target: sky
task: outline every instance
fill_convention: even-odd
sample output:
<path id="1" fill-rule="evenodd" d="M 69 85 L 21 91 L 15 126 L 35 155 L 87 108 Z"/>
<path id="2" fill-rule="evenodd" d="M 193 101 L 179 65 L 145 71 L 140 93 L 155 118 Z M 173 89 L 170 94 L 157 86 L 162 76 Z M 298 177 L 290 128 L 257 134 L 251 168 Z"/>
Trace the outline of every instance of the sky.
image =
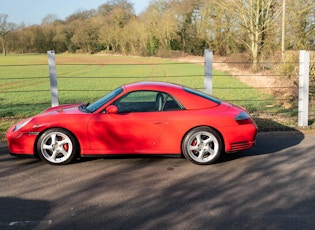
<path id="1" fill-rule="evenodd" d="M 97 7 L 107 2 L 107 0 L 0 0 L 0 14 L 8 14 L 7 22 L 12 22 L 18 25 L 22 23 L 26 25 L 41 24 L 43 18 L 50 14 L 56 15 L 58 19 L 65 20 L 69 16 L 79 10 L 86 10 L 97 9 Z M 150 0 L 129 0 L 134 6 L 135 11 L 137 15 L 147 8 L 149 4 Z"/>

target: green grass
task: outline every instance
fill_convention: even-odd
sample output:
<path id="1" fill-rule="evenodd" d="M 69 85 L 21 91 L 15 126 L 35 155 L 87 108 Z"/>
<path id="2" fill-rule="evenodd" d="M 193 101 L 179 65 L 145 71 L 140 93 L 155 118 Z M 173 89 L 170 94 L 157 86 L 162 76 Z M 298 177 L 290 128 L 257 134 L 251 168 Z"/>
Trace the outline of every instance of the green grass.
<path id="1" fill-rule="evenodd" d="M 188 86 L 192 88 L 203 90 L 204 86 L 204 69 L 202 64 L 187 63 L 183 63 L 157 58 L 144 58 L 112 56 L 82 55 L 56 55 L 57 69 L 57 76 L 59 92 L 59 98 L 60 104 L 82 102 L 91 102 L 101 97 L 108 92 L 121 85 L 129 82 L 142 81 L 166 81 Z M 0 132 L 3 133 L 11 123 L 7 121 L 7 118 L 22 118 L 33 115 L 40 112 L 49 107 L 51 103 L 50 92 L 50 86 L 47 55 L 11 55 L 7 56 L 0 56 L 0 113 L 1 121 Z M 268 105 L 273 103 L 274 99 L 269 95 L 262 93 L 255 89 L 247 86 L 243 83 L 232 77 L 225 76 L 222 72 L 214 71 L 214 75 L 224 75 L 222 76 L 214 76 L 213 83 L 213 95 L 222 99 L 227 100 L 244 107 L 251 112 L 260 111 Z"/>

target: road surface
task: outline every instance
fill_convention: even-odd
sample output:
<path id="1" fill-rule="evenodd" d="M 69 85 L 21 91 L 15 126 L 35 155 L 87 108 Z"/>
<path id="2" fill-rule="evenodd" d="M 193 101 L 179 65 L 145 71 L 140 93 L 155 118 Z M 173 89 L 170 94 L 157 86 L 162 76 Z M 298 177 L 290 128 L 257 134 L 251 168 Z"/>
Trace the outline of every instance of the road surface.
<path id="1" fill-rule="evenodd" d="M 106 158 L 81 160 L 66 166 L 52 166 L 35 159 L 18 158 L 9 155 L 6 143 L 0 143 L 0 229 L 190 229 L 315 229 L 315 134 L 305 134 L 297 132 L 286 132 L 259 133 L 256 146 L 249 150 L 224 156 L 217 164 L 206 166 L 195 165 L 184 159 L 178 158 L 147 157 L 141 158 Z"/>

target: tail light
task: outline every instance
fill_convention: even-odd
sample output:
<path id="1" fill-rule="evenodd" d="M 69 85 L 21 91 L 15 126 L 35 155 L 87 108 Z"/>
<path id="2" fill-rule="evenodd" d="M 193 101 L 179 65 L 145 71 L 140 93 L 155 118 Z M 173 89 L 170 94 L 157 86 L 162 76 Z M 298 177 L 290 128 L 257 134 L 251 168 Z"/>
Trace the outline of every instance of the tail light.
<path id="1" fill-rule="evenodd" d="M 235 118 L 235 121 L 240 125 L 246 124 L 250 124 L 254 123 L 252 119 L 249 114 L 243 111 L 242 112 L 238 114 Z"/>

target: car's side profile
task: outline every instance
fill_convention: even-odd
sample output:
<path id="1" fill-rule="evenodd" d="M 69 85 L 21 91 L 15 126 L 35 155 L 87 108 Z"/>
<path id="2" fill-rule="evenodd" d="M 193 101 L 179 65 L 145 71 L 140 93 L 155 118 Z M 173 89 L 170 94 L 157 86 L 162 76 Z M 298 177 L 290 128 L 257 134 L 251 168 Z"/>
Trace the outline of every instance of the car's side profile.
<path id="1" fill-rule="evenodd" d="M 48 109 L 42 113 L 25 120 L 11 127 L 6 134 L 11 154 L 18 155 L 34 155 L 51 164 L 67 164 L 77 156 L 87 157 L 120 154 L 132 154 L 183 155 L 192 162 L 198 164 L 211 164 L 219 158 L 222 152 L 232 152 L 252 147 L 255 143 L 257 128 L 253 120 L 243 109 L 212 97 L 199 91 L 178 85 L 160 82 L 141 82 L 123 85 L 92 104 L 74 105 L 65 105 Z"/>

